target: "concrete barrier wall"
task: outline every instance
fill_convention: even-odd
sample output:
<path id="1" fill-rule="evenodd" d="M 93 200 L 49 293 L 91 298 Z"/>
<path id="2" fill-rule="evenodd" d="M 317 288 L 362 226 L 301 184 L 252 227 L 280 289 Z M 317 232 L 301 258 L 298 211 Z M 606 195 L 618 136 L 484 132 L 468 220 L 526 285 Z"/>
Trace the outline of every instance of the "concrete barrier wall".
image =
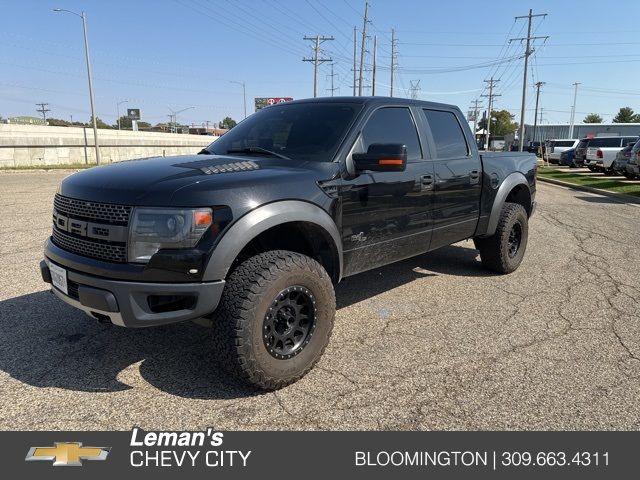
<path id="1" fill-rule="evenodd" d="M 36 165 L 52 165 L 90 163 L 96 163 L 92 128 L 0 124 L 0 167 L 16 167 Z M 201 149 L 219 137 L 199 135 L 173 134 L 153 132 L 139 132 L 98 129 L 98 142 L 103 163 L 154 156 L 166 156 L 197 153 Z"/>

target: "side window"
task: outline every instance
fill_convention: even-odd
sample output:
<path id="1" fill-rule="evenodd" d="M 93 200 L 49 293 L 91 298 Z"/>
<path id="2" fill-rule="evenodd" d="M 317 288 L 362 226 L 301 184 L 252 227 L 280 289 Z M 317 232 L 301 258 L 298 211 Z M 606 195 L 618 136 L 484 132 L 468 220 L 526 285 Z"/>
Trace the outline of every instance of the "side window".
<path id="1" fill-rule="evenodd" d="M 465 137 L 460 125 L 456 117 L 452 112 L 446 111 L 424 109 L 423 112 L 425 116 L 433 137 L 436 149 L 436 154 L 437 158 L 448 158 L 463 157 L 468 155 L 469 151 Z"/>
<path id="2" fill-rule="evenodd" d="M 362 131 L 362 147 L 365 152 L 371 144 L 378 143 L 400 143 L 406 145 L 408 160 L 414 160 L 422 158 L 422 154 L 416 128 L 409 109 L 402 107 L 385 107 L 375 111 L 369 119 Z"/>

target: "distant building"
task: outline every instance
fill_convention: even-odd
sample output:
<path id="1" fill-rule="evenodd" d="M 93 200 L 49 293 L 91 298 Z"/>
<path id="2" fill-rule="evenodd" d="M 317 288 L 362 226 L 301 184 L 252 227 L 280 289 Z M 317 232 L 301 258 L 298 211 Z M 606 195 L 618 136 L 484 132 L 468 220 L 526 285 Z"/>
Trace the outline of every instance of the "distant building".
<path id="1" fill-rule="evenodd" d="M 210 128 L 202 127 L 191 126 L 188 130 L 189 134 L 197 135 L 201 135 L 220 136 L 227 132 L 228 129 L 209 127 Z"/>
<path id="2" fill-rule="evenodd" d="M 592 136 L 640 136 L 640 123 L 599 123 L 585 124 L 574 124 L 573 137 L 577 139 Z M 558 139 L 569 138 L 570 125 L 566 124 L 539 124 L 535 130 L 535 141 L 543 141 L 551 139 Z M 534 141 L 534 129 L 533 125 L 525 124 L 524 141 L 526 146 L 530 142 Z"/>
<path id="3" fill-rule="evenodd" d="M 5 123 L 11 124 L 26 125 L 47 125 L 47 122 L 43 119 L 38 117 L 26 116 L 16 116 L 14 117 L 9 117 Z"/>

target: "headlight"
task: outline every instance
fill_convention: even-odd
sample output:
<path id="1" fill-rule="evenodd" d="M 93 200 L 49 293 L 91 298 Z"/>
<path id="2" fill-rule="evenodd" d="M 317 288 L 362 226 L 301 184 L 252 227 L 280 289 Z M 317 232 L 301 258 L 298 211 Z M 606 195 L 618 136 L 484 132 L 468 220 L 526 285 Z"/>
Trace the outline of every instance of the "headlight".
<path id="1" fill-rule="evenodd" d="M 211 208 L 187 209 L 155 208 L 135 208 L 129 234 L 128 255 L 128 261 L 136 263 L 146 263 L 158 250 L 166 248 L 191 248 L 195 246 L 203 235 L 211 225 L 213 220 L 213 214 Z"/>

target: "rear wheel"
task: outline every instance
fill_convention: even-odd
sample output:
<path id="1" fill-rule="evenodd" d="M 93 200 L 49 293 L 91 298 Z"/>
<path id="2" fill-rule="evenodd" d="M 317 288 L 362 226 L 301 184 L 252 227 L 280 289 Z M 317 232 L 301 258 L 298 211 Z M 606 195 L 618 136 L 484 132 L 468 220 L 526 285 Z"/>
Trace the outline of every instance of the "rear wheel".
<path id="1" fill-rule="evenodd" d="M 513 203 L 505 203 L 502 210 L 496 231 L 491 237 L 474 239 L 476 247 L 480 252 L 482 264 L 489 269 L 504 274 L 510 273 L 516 270 L 522 261 L 528 241 L 528 219 L 526 211 L 522 205 Z"/>
<path id="2" fill-rule="evenodd" d="M 277 389 L 301 379 L 318 361 L 327 345 L 332 331 L 335 312 L 335 296 L 332 283 L 325 269 L 316 261 L 306 256 L 290 251 L 276 250 L 256 255 L 243 262 L 229 277 L 220 304 L 213 320 L 214 341 L 224 362 L 231 371 L 249 383 L 264 389 Z"/>

